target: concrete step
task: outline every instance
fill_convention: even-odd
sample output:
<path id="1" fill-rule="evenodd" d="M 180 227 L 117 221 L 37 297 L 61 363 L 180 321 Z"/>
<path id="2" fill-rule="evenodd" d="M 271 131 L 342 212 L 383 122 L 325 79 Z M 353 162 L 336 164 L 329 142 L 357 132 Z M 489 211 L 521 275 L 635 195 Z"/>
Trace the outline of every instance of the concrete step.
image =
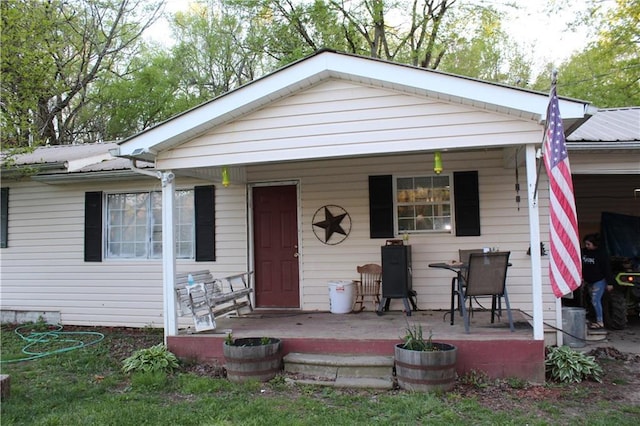
<path id="1" fill-rule="evenodd" d="M 395 359 L 391 356 L 336 355 L 326 354 L 290 353 L 284 357 L 284 371 L 288 379 L 298 383 L 342 387 L 389 389 L 394 387 L 393 367 Z"/>

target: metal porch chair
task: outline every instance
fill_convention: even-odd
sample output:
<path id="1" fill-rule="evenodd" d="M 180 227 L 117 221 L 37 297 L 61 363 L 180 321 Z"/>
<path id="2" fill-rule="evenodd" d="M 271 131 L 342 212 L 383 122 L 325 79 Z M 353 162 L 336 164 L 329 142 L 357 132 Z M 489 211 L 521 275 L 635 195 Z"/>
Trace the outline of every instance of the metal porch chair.
<path id="1" fill-rule="evenodd" d="M 458 291 L 458 281 L 466 279 L 467 268 L 466 266 L 458 270 L 457 274 L 452 278 L 451 285 L 451 290 L 450 319 L 450 324 L 454 326 L 454 314 L 456 307 L 460 311 L 460 315 L 462 315 L 462 311 L 460 305 L 460 294 Z M 459 261 L 465 265 L 469 265 L 469 258 L 472 253 L 483 253 L 483 249 L 459 249 Z"/>
<path id="2" fill-rule="evenodd" d="M 460 305 L 464 319 L 466 333 L 469 333 L 470 313 L 466 306 L 467 299 L 485 296 L 492 297 L 491 314 L 491 323 L 495 322 L 494 321 L 499 299 L 504 297 L 509 322 L 510 330 L 514 331 L 513 320 L 506 285 L 506 278 L 509 261 L 510 252 L 491 252 L 487 253 L 470 253 L 466 276 L 461 274 L 461 279 L 458 280 L 458 293 L 461 300 Z"/>

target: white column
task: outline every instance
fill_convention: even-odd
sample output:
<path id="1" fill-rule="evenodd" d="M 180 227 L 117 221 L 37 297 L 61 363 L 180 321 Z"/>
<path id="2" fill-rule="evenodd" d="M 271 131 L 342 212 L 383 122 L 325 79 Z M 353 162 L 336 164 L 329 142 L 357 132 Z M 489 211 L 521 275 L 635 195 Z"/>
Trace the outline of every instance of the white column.
<path id="1" fill-rule="evenodd" d="M 538 194 L 534 193 L 537 179 L 536 148 L 535 144 L 527 144 L 525 150 L 529 209 L 530 239 L 531 247 L 530 254 L 532 283 L 533 320 L 534 340 L 544 340 L 543 317 L 541 256 L 540 247 L 540 230 L 539 211 Z"/>
<path id="2" fill-rule="evenodd" d="M 175 175 L 170 171 L 164 171 L 161 176 L 162 188 L 162 248 L 163 258 L 162 260 L 163 268 L 164 332 L 165 345 L 168 336 L 174 336 L 178 334 L 176 305 L 176 298 L 174 287 L 176 272 L 174 208 L 175 202 Z"/>

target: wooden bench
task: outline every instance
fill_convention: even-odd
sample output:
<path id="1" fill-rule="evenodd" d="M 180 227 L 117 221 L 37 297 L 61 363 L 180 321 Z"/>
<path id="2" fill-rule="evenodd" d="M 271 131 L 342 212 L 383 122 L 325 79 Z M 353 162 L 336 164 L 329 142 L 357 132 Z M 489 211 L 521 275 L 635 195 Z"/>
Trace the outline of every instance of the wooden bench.
<path id="1" fill-rule="evenodd" d="M 253 272 L 243 273 L 220 278 L 214 278 L 209 270 L 197 271 L 177 274 L 175 285 L 179 316 L 192 315 L 196 331 L 212 330 L 216 328 L 215 318 L 235 312 L 239 316 L 241 308 L 253 309 L 250 298 L 250 294 L 253 290 L 250 285 L 250 280 Z M 193 284 L 189 285 L 189 275 L 193 276 Z"/>

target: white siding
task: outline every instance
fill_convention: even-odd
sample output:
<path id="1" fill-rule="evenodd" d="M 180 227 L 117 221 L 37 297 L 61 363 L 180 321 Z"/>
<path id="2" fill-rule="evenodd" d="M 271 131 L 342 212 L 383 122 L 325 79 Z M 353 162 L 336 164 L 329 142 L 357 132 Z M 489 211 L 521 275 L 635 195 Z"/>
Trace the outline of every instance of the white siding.
<path id="1" fill-rule="evenodd" d="M 397 176 L 409 176 L 431 173 L 433 158 L 430 153 L 408 156 L 372 157 L 349 160 L 320 161 L 282 164 L 278 166 L 252 166 L 247 168 L 249 182 L 274 181 L 293 178 L 300 180 L 302 221 L 301 238 L 301 305 L 304 310 L 325 310 L 329 309 L 328 282 L 332 280 L 355 279 L 356 265 L 381 262 L 381 246 L 385 244 L 385 239 L 369 239 L 368 176 L 390 174 Z M 529 257 L 526 253 L 529 246 L 529 233 L 527 205 L 526 182 L 520 179 L 522 201 L 519 210 L 515 200 L 515 171 L 502 168 L 502 149 L 458 153 L 443 153 L 444 174 L 456 171 L 479 170 L 481 218 L 481 237 L 460 237 L 447 233 L 411 235 L 413 270 L 413 287 L 418 292 L 419 309 L 449 309 L 451 273 L 427 267 L 429 263 L 457 259 L 459 248 L 498 247 L 502 250 L 510 250 L 512 266 L 508 274 L 510 300 L 515 308 L 531 312 L 532 289 Z M 315 237 L 312 227 L 312 218 L 317 209 L 327 204 L 342 206 L 351 216 L 352 228 L 349 238 L 337 245 L 325 245 Z M 545 272 L 543 279 L 546 319 L 553 320 L 555 305 Z M 541 211 L 546 209 L 546 178 L 541 176 Z M 547 229 L 548 217 L 541 217 L 542 228 Z M 391 309 L 401 307 L 401 301 L 393 300 Z M 548 248 L 546 230 L 541 237 Z M 543 257 L 543 267 L 546 272 L 547 260 Z M 520 176 L 526 175 L 522 170 Z"/>
<path id="2" fill-rule="evenodd" d="M 160 189 L 158 181 L 143 180 L 102 185 L 49 185 L 31 182 L 11 183 L 9 202 L 9 248 L 1 250 L 2 310 L 59 311 L 64 324 L 127 326 L 162 326 L 162 267 L 160 261 L 108 260 L 98 263 L 83 261 L 84 192 L 100 190 L 108 192 Z M 381 261 L 380 249 L 385 239 L 369 239 L 368 175 L 388 174 L 409 176 L 431 173 L 432 154 L 408 155 L 290 163 L 246 167 L 250 183 L 298 180 L 300 185 L 301 205 L 300 249 L 301 307 L 305 310 L 329 310 L 328 280 L 355 278 L 356 265 Z M 515 170 L 503 168 L 503 154 L 501 149 L 467 152 L 443 152 L 444 173 L 477 169 L 479 173 L 482 236 L 460 237 L 446 233 L 411 236 L 414 286 L 421 309 L 449 309 L 451 273 L 427 267 L 428 263 L 456 259 L 458 248 L 496 247 L 512 251 L 508 280 L 511 301 L 514 307 L 531 313 L 531 286 L 529 258 L 526 254 L 529 244 L 526 193 L 526 183 L 521 179 L 521 201 L 519 211 L 515 201 Z M 211 269 L 215 276 L 246 271 L 248 254 L 246 192 L 244 185 L 232 185 L 227 188 L 216 185 L 216 262 L 177 261 L 177 271 Z M 351 217 L 352 229 L 348 238 L 339 245 L 325 245 L 315 237 L 311 225 L 313 214 L 327 203 L 344 207 Z M 543 257 L 543 283 L 546 321 L 553 321 L 555 305 L 546 277 L 547 259 Z M 546 180 L 543 174 L 540 184 L 541 211 L 546 211 Z M 179 180 L 177 188 L 186 188 L 207 182 Z M 546 227 L 549 219 L 542 213 L 543 240 L 547 246 Z M 400 308 L 400 301 L 393 300 L 392 309 Z M 189 325 L 189 318 L 182 318 L 181 325 Z"/>
<path id="3" fill-rule="evenodd" d="M 480 110 L 471 107 L 342 81 L 332 80 L 273 103 L 267 107 L 228 124 L 217 127 L 205 134 L 159 155 L 158 164 L 160 168 L 178 168 L 300 160 L 314 158 L 331 158 L 358 155 L 397 153 L 448 148 L 481 147 L 538 143 L 542 133 L 541 126 L 530 121 Z"/>
<path id="4" fill-rule="evenodd" d="M 632 174 L 640 177 L 640 155 L 637 150 L 633 151 L 631 150 L 619 152 L 605 151 L 574 151 L 570 148 L 569 155 L 572 174 Z"/>
<path id="5" fill-rule="evenodd" d="M 84 262 L 84 192 L 92 191 L 119 192 L 141 190 L 161 190 L 160 183 L 154 179 L 118 183 L 82 185 L 49 185 L 28 181 L 2 184 L 10 187 L 9 198 L 9 247 L 1 250 L 2 310 L 60 312 L 63 324 L 121 326 L 163 326 L 162 267 L 160 260 L 106 260 L 102 262 Z M 224 275 L 246 271 L 246 200 L 244 187 L 238 186 L 223 188 L 216 186 L 216 262 L 177 261 L 177 271 L 211 269 L 215 274 Z M 177 188 L 186 188 L 208 183 L 200 181 L 187 181 L 178 179 Z M 189 325 L 188 317 L 181 322 Z"/>
<path id="6" fill-rule="evenodd" d="M 511 147 L 540 142 L 543 128 L 537 123 L 512 116 L 484 111 L 470 106 L 345 81 L 329 80 L 216 128 L 177 147 L 159 154 L 158 169 L 214 168 L 224 165 L 245 165 L 248 183 L 299 180 L 301 201 L 300 257 L 301 307 L 306 310 L 328 310 L 328 280 L 355 278 L 356 265 L 380 260 L 380 248 L 386 241 L 369 238 L 368 175 L 388 174 L 409 176 L 430 173 L 433 159 L 430 151 L 441 150 L 445 172 L 479 170 L 482 236 L 458 238 L 451 234 L 412 235 L 413 275 L 420 309 L 449 309 L 451 273 L 427 267 L 428 263 L 456 259 L 458 248 L 497 247 L 512 252 L 508 281 L 512 305 L 531 313 L 531 275 L 528 255 L 529 235 L 526 171 L 520 172 L 520 208 L 515 204 L 515 169 L 503 167 L 504 155 L 500 146 Z M 27 181 L 2 184 L 9 185 L 9 248 L 1 250 L 2 309 L 48 311 L 60 311 L 63 323 L 90 325 L 162 326 L 162 267 L 160 261 L 106 261 L 99 263 L 83 262 L 84 191 L 161 190 L 159 180 L 136 181 L 49 185 Z M 216 186 L 216 261 L 202 263 L 177 261 L 177 270 L 211 269 L 215 276 L 247 271 L 249 253 L 246 187 L 235 183 L 227 188 Z M 343 243 L 333 246 L 323 244 L 313 234 L 311 223 L 314 212 L 325 204 L 338 204 L 350 213 L 353 231 Z M 547 257 L 542 258 L 545 320 L 553 321 L 556 307 L 547 281 Z M 541 239 L 548 248 L 546 178 L 543 170 L 540 182 Z M 178 179 L 178 189 L 207 182 Z M 301 161 L 318 157 L 326 160 Z"/>

